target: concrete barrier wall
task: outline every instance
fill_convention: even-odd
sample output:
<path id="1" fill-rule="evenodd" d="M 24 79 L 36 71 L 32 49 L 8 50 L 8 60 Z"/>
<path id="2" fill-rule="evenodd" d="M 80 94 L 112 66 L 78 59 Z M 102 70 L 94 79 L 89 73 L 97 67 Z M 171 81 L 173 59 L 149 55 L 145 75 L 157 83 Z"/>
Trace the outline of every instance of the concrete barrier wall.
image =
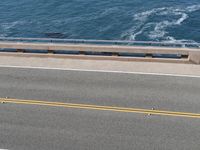
<path id="1" fill-rule="evenodd" d="M 0 42 L 0 48 L 3 49 L 7 48 L 10 49 L 16 49 L 21 50 L 25 49 L 30 50 L 47 50 L 51 53 L 52 51 L 52 53 L 59 50 L 68 51 L 76 51 L 89 52 L 87 51 L 94 52 L 102 52 L 121 53 L 135 53 L 154 54 L 175 54 L 179 55 L 188 56 L 188 61 L 190 61 L 197 64 L 200 64 L 200 49 L 196 48 L 174 48 L 162 47 L 142 46 L 123 46 L 109 45 L 105 45 L 85 44 L 68 44 L 48 43 L 41 43 L 23 42 Z"/>

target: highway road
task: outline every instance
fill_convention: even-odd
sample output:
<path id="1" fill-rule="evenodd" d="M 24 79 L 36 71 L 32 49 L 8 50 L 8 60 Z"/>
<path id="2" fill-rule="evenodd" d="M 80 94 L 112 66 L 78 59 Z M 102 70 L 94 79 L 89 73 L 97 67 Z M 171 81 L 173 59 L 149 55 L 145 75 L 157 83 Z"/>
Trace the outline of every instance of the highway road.
<path id="1" fill-rule="evenodd" d="M 119 73 L 103 72 L 75 71 L 51 70 L 44 69 L 0 68 L 0 98 L 8 98 L 3 99 L 5 103 L 0 103 L 0 149 L 19 150 L 25 150 L 29 149 L 33 150 L 66 149 L 109 149 L 113 150 L 118 149 L 144 149 L 153 150 L 162 149 L 166 150 L 171 149 L 178 149 L 182 150 L 186 149 L 199 150 L 200 144 L 200 78 L 148 75 Z M 185 113 L 194 113 L 187 116 L 182 115 Z M 147 112 L 152 110 L 152 114 Z"/>

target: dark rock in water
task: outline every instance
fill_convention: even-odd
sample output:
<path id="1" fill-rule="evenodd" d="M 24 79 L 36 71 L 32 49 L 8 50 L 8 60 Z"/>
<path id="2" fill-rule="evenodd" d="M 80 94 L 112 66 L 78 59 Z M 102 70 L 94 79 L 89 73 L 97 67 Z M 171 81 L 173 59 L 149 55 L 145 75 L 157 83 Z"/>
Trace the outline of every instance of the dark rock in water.
<path id="1" fill-rule="evenodd" d="M 66 36 L 64 34 L 55 32 L 51 32 L 53 33 L 44 33 L 46 37 L 51 38 L 64 38 Z"/>

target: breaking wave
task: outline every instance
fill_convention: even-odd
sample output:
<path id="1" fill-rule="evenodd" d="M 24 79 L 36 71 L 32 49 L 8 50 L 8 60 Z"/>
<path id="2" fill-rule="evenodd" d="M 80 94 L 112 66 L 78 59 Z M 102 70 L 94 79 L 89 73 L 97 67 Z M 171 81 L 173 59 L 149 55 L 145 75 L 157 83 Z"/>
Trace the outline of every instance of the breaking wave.
<path id="1" fill-rule="evenodd" d="M 157 41 L 180 42 L 193 42 L 195 41 L 182 39 L 178 40 L 169 34 L 167 30 L 171 28 L 169 27 L 174 27 L 182 25 L 185 20 L 189 18 L 189 13 L 191 13 L 200 10 L 200 5 L 193 5 L 184 8 L 172 7 L 167 7 L 157 8 L 147 11 L 135 14 L 133 17 L 133 21 L 135 25 L 130 29 L 124 33 L 122 34 L 122 38 L 125 38 L 129 40 L 138 40 L 136 39 L 140 36 L 144 36 L 147 40 Z"/>

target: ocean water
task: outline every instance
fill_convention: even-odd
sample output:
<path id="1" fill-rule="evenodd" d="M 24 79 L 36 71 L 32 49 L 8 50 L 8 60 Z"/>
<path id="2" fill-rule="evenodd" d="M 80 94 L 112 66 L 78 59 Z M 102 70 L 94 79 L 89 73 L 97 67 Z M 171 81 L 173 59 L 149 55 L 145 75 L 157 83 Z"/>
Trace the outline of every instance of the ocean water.
<path id="1" fill-rule="evenodd" d="M 51 38 L 95 39 L 116 40 L 127 40 L 148 41 L 193 42 L 200 42 L 200 0 L 0 0 L 0 37 L 28 37 Z"/>

